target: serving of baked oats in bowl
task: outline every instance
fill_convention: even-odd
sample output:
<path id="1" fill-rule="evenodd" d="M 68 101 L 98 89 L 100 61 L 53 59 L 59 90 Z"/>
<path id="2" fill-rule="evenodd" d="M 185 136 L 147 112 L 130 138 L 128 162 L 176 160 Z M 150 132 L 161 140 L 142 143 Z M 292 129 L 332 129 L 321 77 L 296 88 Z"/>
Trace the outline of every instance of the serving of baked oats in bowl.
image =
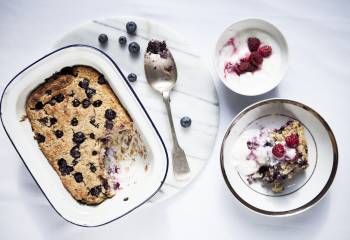
<path id="1" fill-rule="evenodd" d="M 304 104 L 295 101 L 284 99 L 269 99 L 254 104 L 246 108 L 234 118 L 227 130 L 222 143 L 220 157 L 222 171 L 226 184 L 236 198 L 244 205 L 255 212 L 275 216 L 284 216 L 299 213 L 309 208 L 319 201 L 325 194 L 333 181 L 337 169 L 338 159 L 337 145 L 333 134 L 329 126 L 317 112 Z"/>

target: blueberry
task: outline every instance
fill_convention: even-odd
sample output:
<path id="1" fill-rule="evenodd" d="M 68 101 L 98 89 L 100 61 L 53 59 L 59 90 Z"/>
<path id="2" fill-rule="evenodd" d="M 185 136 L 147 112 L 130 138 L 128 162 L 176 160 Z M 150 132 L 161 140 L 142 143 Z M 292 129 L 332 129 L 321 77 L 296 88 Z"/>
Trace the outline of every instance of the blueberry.
<path id="1" fill-rule="evenodd" d="M 35 105 L 35 110 L 39 110 L 43 109 L 44 105 L 41 101 L 38 101 Z"/>
<path id="2" fill-rule="evenodd" d="M 67 165 L 67 163 L 65 159 L 61 158 L 57 160 L 57 164 L 61 169 L 61 167 L 65 168 Z"/>
<path id="3" fill-rule="evenodd" d="M 58 102 L 53 98 L 49 101 L 49 103 L 52 107 L 53 106 Z"/>
<path id="4" fill-rule="evenodd" d="M 82 173 L 78 172 L 77 172 L 73 174 L 74 178 L 77 183 L 79 183 L 83 181 L 83 177 Z"/>
<path id="5" fill-rule="evenodd" d="M 57 123 L 57 119 L 55 117 L 51 117 L 53 118 L 50 118 L 50 124 L 51 126 Z"/>
<path id="6" fill-rule="evenodd" d="M 65 75 L 71 75 L 76 76 L 76 74 L 74 74 L 74 72 L 73 67 L 65 67 L 60 70 L 60 74 Z"/>
<path id="7" fill-rule="evenodd" d="M 93 163 L 90 163 L 90 171 L 92 172 L 96 172 L 97 169 L 96 168 Z"/>
<path id="8" fill-rule="evenodd" d="M 131 54 L 138 54 L 140 50 L 140 48 L 139 44 L 135 42 L 131 42 L 128 46 L 128 48 Z"/>
<path id="9" fill-rule="evenodd" d="M 98 79 L 98 84 L 102 85 L 107 83 L 106 79 L 105 79 L 104 75 L 100 75 Z"/>
<path id="10" fill-rule="evenodd" d="M 90 133 L 90 135 L 89 135 L 91 139 L 95 139 L 95 134 L 94 133 Z"/>
<path id="11" fill-rule="evenodd" d="M 182 117 L 180 121 L 181 126 L 184 128 L 190 127 L 192 122 L 192 121 L 190 117 L 184 116 L 186 117 Z"/>
<path id="12" fill-rule="evenodd" d="M 42 143 L 45 142 L 45 136 L 44 136 L 41 134 L 40 133 L 36 133 L 35 138 L 34 136 L 35 141 L 36 139 L 38 143 Z"/>
<path id="13" fill-rule="evenodd" d="M 74 146 L 70 151 L 70 155 L 74 158 L 75 158 L 75 159 L 80 157 L 81 156 L 78 146 Z"/>
<path id="14" fill-rule="evenodd" d="M 43 117 L 45 118 L 38 119 L 39 122 L 44 125 L 47 125 L 48 121 L 48 117 Z"/>
<path id="15" fill-rule="evenodd" d="M 107 120 L 106 121 L 104 127 L 107 129 L 112 130 L 114 125 L 113 121 Z"/>
<path id="16" fill-rule="evenodd" d="M 74 143 L 79 144 L 83 143 L 84 142 L 86 138 L 85 139 L 85 134 L 81 132 L 77 132 L 73 134 L 73 139 L 72 139 Z"/>
<path id="17" fill-rule="evenodd" d="M 125 45 L 127 42 L 127 38 L 124 36 L 120 36 L 118 40 L 120 45 Z"/>
<path id="18" fill-rule="evenodd" d="M 116 112 L 115 111 L 111 109 L 107 109 L 105 112 L 105 118 L 109 120 L 113 120 L 116 116 Z"/>
<path id="19" fill-rule="evenodd" d="M 75 169 L 71 166 L 67 165 L 67 163 L 65 159 L 61 158 L 57 160 L 57 165 L 59 166 L 59 170 L 61 173 L 61 175 L 66 176 L 64 175 L 68 175 Z"/>
<path id="20" fill-rule="evenodd" d="M 67 166 L 65 169 L 65 171 L 61 172 L 63 176 L 65 175 L 69 175 L 73 170 L 74 172 L 74 168 L 71 166 Z"/>
<path id="21" fill-rule="evenodd" d="M 136 32 L 137 26 L 135 22 L 131 21 L 129 22 L 127 22 L 126 27 L 127 32 L 130 34 L 132 34 Z"/>
<path id="22" fill-rule="evenodd" d="M 109 189 L 110 187 L 108 183 L 107 179 L 103 178 L 102 181 L 102 185 L 105 190 Z"/>
<path id="23" fill-rule="evenodd" d="M 84 78 L 82 81 L 80 81 L 78 85 L 82 88 L 85 89 L 87 89 L 89 85 L 89 80 Z"/>
<path id="24" fill-rule="evenodd" d="M 93 150 L 95 151 L 92 151 L 92 155 L 94 156 L 98 154 L 97 151 Z"/>
<path id="25" fill-rule="evenodd" d="M 83 108 L 88 108 L 89 107 L 91 103 L 89 99 L 84 99 L 82 103 Z"/>
<path id="26" fill-rule="evenodd" d="M 108 36 L 105 34 L 100 34 L 98 38 L 99 42 L 102 44 L 106 44 L 108 40 Z"/>
<path id="27" fill-rule="evenodd" d="M 58 139 L 59 138 L 63 137 L 64 133 L 62 132 L 64 131 L 58 130 L 55 131 L 55 135 Z"/>
<path id="28" fill-rule="evenodd" d="M 53 98 L 59 103 L 62 102 L 64 99 L 64 95 L 61 93 L 57 95 Z"/>
<path id="29" fill-rule="evenodd" d="M 101 192 L 102 191 L 101 186 L 97 186 L 90 189 L 91 196 L 92 195 L 97 197 Z"/>
<path id="30" fill-rule="evenodd" d="M 77 118 L 73 117 L 75 118 L 72 118 L 71 123 L 72 126 L 77 126 L 78 125 L 78 121 Z"/>
<path id="31" fill-rule="evenodd" d="M 137 75 L 133 73 L 130 73 L 127 77 L 130 82 L 135 82 L 137 79 Z"/>
<path id="32" fill-rule="evenodd" d="M 73 107 L 78 107 L 80 105 L 80 101 L 78 99 L 74 99 L 72 102 Z"/>
<path id="33" fill-rule="evenodd" d="M 102 101 L 101 100 L 97 100 L 93 102 L 93 106 L 96 107 L 100 107 L 102 105 Z"/>
<path id="34" fill-rule="evenodd" d="M 92 96 L 96 94 L 96 90 L 91 88 L 87 88 L 85 92 L 88 98 L 92 98 Z"/>
<path id="35" fill-rule="evenodd" d="M 72 162 L 73 167 L 74 166 L 78 164 L 79 160 L 80 159 L 74 159 Z"/>

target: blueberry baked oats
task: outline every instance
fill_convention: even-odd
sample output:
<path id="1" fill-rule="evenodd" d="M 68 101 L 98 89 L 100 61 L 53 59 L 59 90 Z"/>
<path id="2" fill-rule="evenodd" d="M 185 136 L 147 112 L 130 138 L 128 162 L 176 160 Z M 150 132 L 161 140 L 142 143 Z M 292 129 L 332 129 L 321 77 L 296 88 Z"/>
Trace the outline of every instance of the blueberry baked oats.
<path id="1" fill-rule="evenodd" d="M 277 129 L 270 129 L 262 127 L 259 131 L 258 134 L 248 139 L 246 143 L 247 150 L 247 154 L 244 161 L 243 160 L 245 166 L 239 166 L 246 171 L 247 179 L 249 183 L 259 180 L 270 187 L 273 192 L 278 193 L 283 191 L 285 182 L 289 179 L 291 179 L 297 174 L 305 170 L 308 166 L 308 148 L 304 133 L 304 127 L 296 120 L 291 120 Z"/>
<path id="2" fill-rule="evenodd" d="M 44 83 L 35 88 L 26 100 L 26 113 L 39 146 L 43 153 L 59 176 L 64 186 L 77 201 L 90 205 L 96 205 L 115 195 L 115 191 L 119 188 L 119 184 L 115 180 L 116 169 L 111 170 L 111 166 L 115 166 L 116 162 L 127 158 L 134 158 L 138 154 L 145 158 L 146 149 L 141 140 L 139 134 L 133 125 L 132 120 L 112 90 L 104 76 L 94 69 L 87 66 L 74 66 L 64 68 L 59 72 L 46 79 Z M 115 139 L 121 139 L 118 143 Z M 111 152 L 114 149 L 120 150 Z"/>

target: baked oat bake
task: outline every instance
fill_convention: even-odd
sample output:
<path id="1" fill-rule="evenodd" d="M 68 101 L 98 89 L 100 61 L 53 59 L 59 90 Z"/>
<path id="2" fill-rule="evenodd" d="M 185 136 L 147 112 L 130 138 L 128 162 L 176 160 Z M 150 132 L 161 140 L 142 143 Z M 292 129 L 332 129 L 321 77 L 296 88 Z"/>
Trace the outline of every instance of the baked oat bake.
<path id="1" fill-rule="evenodd" d="M 247 142 L 247 146 L 250 151 L 249 155 L 247 156 L 247 160 L 255 160 L 259 167 L 256 172 L 248 176 L 248 181 L 251 182 L 260 179 L 266 184 L 270 185 L 272 191 L 276 193 L 284 191 L 284 184 L 287 179 L 292 179 L 295 175 L 304 170 L 308 167 L 308 150 L 307 143 L 304 132 L 304 127 L 296 120 L 291 120 L 278 129 L 261 129 L 259 135 L 254 137 Z"/>
<path id="2" fill-rule="evenodd" d="M 87 66 L 64 67 L 60 72 L 53 75 L 31 92 L 26 102 L 26 113 L 37 141 L 41 150 L 61 179 L 64 186 L 77 201 L 90 205 L 96 205 L 115 194 L 115 183 L 110 178 L 106 170 L 103 156 L 105 151 L 104 145 L 109 141 L 108 135 L 113 131 L 126 131 L 133 128 L 133 122 L 110 87 L 104 76 L 94 69 Z"/>

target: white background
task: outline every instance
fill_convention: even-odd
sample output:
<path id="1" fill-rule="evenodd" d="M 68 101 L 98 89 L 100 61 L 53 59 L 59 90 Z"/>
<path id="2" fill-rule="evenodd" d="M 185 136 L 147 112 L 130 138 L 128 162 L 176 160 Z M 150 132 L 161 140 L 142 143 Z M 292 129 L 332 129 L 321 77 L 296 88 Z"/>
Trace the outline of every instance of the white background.
<path id="1" fill-rule="evenodd" d="M 220 132 L 214 152 L 203 172 L 185 191 L 169 200 L 149 208 L 141 208 L 126 217 L 102 227 L 94 228 L 81 228 L 66 222 L 53 210 L 33 180 L 1 128 L 0 135 L 0 239 L 141 239 L 310 239 L 349 239 L 350 233 L 348 218 L 350 211 L 349 203 L 350 199 L 350 116 L 349 112 L 350 94 L 350 1 L 301 1 L 217 0 L 208 2 L 183 0 L 169 1 L 154 0 L 93 1 L 85 0 L 36 1 L 16 0 L 10 1 L 0 0 L 0 88 L 1 92 L 12 77 L 26 66 L 50 51 L 56 40 L 78 25 L 93 19 L 103 18 L 107 16 L 132 15 L 147 17 L 157 20 L 186 35 L 196 45 L 203 55 L 209 55 L 218 36 L 226 26 L 242 18 L 251 17 L 263 18 L 277 25 L 285 35 L 290 47 L 290 63 L 287 75 L 277 89 L 260 97 L 243 97 L 233 93 L 216 80 L 221 106 Z M 222 177 L 219 164 L 219 146 L 225 129 L 230 120 L 244 107 L 256 101 L 271 97 L 283 97 L 298 100 L 316 109 L 328 122 L 332 128 L 338 141 L 340 160 L 337 176 L 329 193 L 318 205 L 303 214 L 286 218 L 271 218 L 258 215 L 246 209 L 235 199 L 226 186 Z"/>

